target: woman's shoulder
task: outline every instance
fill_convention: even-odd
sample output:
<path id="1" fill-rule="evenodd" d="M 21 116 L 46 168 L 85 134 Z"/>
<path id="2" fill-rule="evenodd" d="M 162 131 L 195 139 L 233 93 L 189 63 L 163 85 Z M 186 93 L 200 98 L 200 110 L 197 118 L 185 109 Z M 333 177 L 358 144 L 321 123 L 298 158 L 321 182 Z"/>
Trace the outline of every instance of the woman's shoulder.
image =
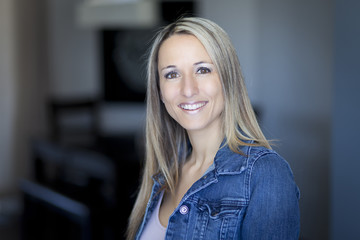
<path id="1" fill-rule="evenodd" d="M 276 171 L 283 172 L 292 176 L 293 174 L 289 164 L 277 151 L 261 146 L 252 146 L 246 145 L 239 148 L 239 152 L 235 152 L 227 145 L 225 145 L 220 149 L 215 158 L 215 164 L 218 172 L 230 173 L 228 172 L 236 173 L 236 172 L 240 173 L 246 171 L 252 173 L 254 170 L 255 172 L 262 171 Z"/>
<path id="2" fill-rule="evenodd" d="M 278 153 L 274 150 L 269 149 L 261 147 L 251 147 L 248 157 L 247 164 L 247 170 L 249 181 L 253 187 L 258 187 L 262 186 L 266 189 L 272 189 L 273 192 L 284 192 L 295 191 L 295 195 L 299 198 L 299 190 L 294 180 L 294 176 L 291 168 L 288 162 Z"/>
<path id="3" fill-rule="evenodd" d="M 268 170 L 277 171 L 281 170 L 288 171 L 292 174 L 292 172 L 289 164 L 277 151 L 260 146 L 250 146 L 249 148 L 248 146 L 247 157 L 247 163 L 248 167 L 252 170 L 255 170 L 260 168 Z"/>

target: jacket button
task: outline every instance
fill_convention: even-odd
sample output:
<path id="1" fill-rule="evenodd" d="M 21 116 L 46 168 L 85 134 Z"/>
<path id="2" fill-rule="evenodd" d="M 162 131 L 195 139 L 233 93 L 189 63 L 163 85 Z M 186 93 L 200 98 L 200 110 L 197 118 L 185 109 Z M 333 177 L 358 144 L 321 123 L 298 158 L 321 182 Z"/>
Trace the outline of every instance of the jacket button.
<path id="1" fill-rule="evenodd" d="M 189 208 L 185 205 L 182 205 L 179 210 L 179 212 L 183 215 L 187 214 L 189 212 Z"/>

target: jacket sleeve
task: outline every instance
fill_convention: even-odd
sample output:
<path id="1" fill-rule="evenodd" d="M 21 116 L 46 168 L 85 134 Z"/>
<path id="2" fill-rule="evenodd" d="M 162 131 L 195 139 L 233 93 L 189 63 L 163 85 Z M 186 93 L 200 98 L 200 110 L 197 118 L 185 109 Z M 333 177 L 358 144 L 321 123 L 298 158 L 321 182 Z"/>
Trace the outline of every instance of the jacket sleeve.
<path id="1" fill-rule="evenodd" d="M 300 225 L 300 217 L 298 201 L 299 199 L 299 191 L 294 181 L 293 175 L 287 162 L 275 153 L 268 153 L 255 159 L 249 167 L 249 173 L 247 179 L 249 182 L 250 201 L 246 211 L 241 231 L 242 239 L 249 240 L 256 240 L 260 239 L 273 240 L 286 240 L 299 239 Z"/>

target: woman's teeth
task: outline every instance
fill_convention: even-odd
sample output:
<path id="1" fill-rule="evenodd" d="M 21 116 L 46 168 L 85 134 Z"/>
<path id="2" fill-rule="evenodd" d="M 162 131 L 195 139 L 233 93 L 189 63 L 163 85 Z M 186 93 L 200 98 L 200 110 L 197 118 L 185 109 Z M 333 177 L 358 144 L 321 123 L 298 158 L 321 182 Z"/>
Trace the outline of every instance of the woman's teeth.
<path id="1" fill-rule="evenodd" d="M 203 103 L 189 104 L 180 104 L 180 107 L 185 110 L 193 110 L 198 109 L 202 107 L 206 104 L 204 101 Z"/>

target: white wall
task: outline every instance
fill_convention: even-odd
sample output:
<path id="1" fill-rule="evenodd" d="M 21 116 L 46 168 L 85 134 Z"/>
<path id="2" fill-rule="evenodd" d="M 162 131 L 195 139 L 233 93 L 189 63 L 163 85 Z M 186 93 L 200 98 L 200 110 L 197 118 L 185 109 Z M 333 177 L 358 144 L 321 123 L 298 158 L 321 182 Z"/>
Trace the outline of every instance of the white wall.
<path id="1" fill-rule="evenodd" d="M 301 198 L 300 202 L 302 227 L 301 234 L 304 239 L 328 239 L 329 175 L 330 141 L 331 96 L 333 57 L 333 18 L 332 13 L 333 7 L 328 1 L 316 0 L 312 1 L 262 0 L 232 0 L 228 1 L 204 0 L 199 8 L 201 15 L 213 20 L 223 27 L 231 36 L 238 53 L 249 90 L 250 97 L 262 113 L 262 125 L 267 136 L 279 140 L 277 149 L 288 161 L 292 167 L 298 185 L 301 191 Z"/>

